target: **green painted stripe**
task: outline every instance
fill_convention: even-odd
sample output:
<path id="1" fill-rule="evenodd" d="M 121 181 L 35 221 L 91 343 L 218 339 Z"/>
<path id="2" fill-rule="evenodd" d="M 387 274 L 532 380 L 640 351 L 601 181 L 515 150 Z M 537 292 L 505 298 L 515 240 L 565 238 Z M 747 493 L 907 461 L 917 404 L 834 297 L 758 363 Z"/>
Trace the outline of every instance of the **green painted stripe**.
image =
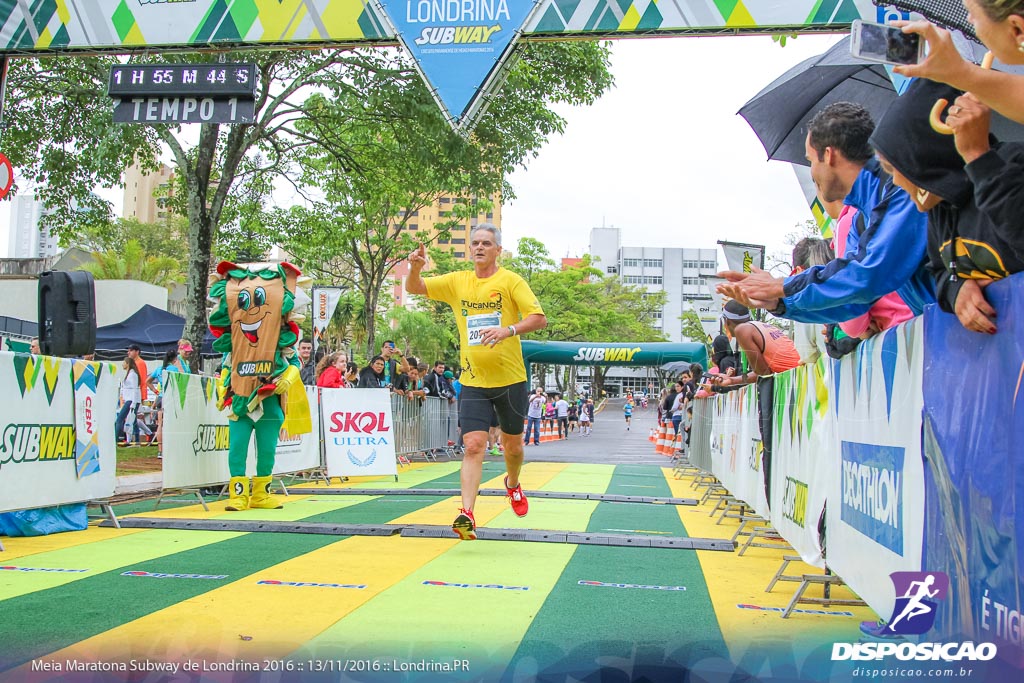
<path id="1" fill-rule="evenodd" d="M 173 546 L 166 548 L 174 554 L 122 565 L 116 570 L 0 601 L 5 631 L 11 632 L 0 655 L 0 671 L 64 647 L 171 605 L 215 589 L 231 581 L 341 540 L 347 537 L 298 534 L 257 534 L 244 534 L 180 552 Z M 375 496 L 366 502 L 336 505 L 329 510 L 302 518 L 308 522 L 384 523 L 432 504 L 431 498 L 401 502 Z M 226 574 L 230 577 L 222 580 L 141 578 L 120 576 L 123 569 L 150 572 L 217 575 Z M 169 533 L 183 533 L 156 530 L 127 536 L 123 539 L 151 537 L 156 544 Z M 96 553 L 106 553 L 111 539 L 94 544 Z M 190 534 L 208 535 L 212 532 L 182 532 Z M 287 514 L 287 506 L 281 511 L 260 511 Z M 50 553 L 33 556 L 37 560 Z M 159 588 L 155 590 L 154 581 L 160 581 Z"/>
<path id="2" fill-rule="evenodd" d="M 682 677 L 684 665 L 710 657 L 729 657 L 695 553 L 675 550 L 589 546 L 579 546 L 533 622 L 502 678 L 509 681 L 535 677 L 564 679 L 574 675 L 581 678 L 601 667 L 600 662 L 621 661 L 626 678 L 661 680 L 670 675 Z M 675 507 L 601 502 L 589 521 L 588 530 L 597 532 L 609 528 L 663 531 L 679 537 L 686 534 Z M 611 494 L 636 495 L 635 483 L 654 486 L 648 495 L 668 495 L 668 487 L 660 468 L 619 465 L 606 491 Z M 580 580 L 616 583 L 687 587 L 685 591 L 580 586 Z"/>
<path id="3" fill-rule="evenodd" d="M 489 681 L 499 675 L 574 553 L 574 546 L 564 544 L 471 542 L 454 544 L 453 548 L 327 629 L 293 657 L 298 660 L 357 652 L 364 656 L 386 656 L 395 658 L 470 659 L 471 671 L 451 676 Z M 535 505 L 527 518 L 533 526 L 547 528 L 550 517 L 558 519 L 558 528 L 584 529 L 596 502 L 547 500 Z M 524 590 L 424 585 L 424 581 L 529 588 Z M 489 526 L 507 526 L 506 512 Z M 401 628 L 396 628 L 396 615 L 400 615 Z M 496 667 L 489 674 L 486 667 Z"/>

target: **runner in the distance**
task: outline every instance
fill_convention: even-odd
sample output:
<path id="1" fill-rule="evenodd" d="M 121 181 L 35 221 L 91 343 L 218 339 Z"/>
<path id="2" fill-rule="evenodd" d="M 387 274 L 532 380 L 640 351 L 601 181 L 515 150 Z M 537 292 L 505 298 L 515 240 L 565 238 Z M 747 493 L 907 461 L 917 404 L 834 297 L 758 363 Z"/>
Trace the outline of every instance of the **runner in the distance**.
<path id="1" fill-rule="evenodd" d="M 480 224 L 471 230 L 470 251 L 474 271 L 458 271 L 435 277 L 422 278 L 421 271 L 426 263 L 426 251 L 423 244 L 409 256 L 410 270 L 406 283 L 406 291 L 447 303 L 452 307 L 459 328 L 463 386 L 459 403 L 459 417 L 465 449 L 461 472 L 462 507 L 451 528 L 464 540 L 476 539 L 476 524 L 473 512 L 480 484 L 488 430 L 495 412 L 500 423 L 507 473 L 505 484 L 513 511 L 519 516 L 527 515 L 528 504 L 518 480 L 523 461 L 523 423 L 527 413 L 527 385 L 519 335 L 547 327 L 547 320 L 534 293 L 521 277 L 499 266 L 496 261 L 501 251 L 501 231 L 492 224 Z"/>

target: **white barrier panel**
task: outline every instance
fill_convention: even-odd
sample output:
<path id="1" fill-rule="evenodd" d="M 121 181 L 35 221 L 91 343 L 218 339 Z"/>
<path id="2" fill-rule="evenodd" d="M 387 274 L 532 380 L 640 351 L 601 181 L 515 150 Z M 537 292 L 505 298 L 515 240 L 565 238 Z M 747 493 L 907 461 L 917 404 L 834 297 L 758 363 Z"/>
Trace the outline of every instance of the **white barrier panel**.
<path id="1" fill-rule="evenodd" d="M 312 432 L 296 436 L 281 431 L 275 458 L 274 475 L 303 471 L 321 467 L 319 428 L 319 408 L 317 392 L 317 387 L 305 387 L 310 412 L 311 422 L 313 426 Z M 250 463 L 255 456 L 255 440 L 250 443 Z"/>
<path id="2" fill-rule="evenodd" d="M 397 476 L 394 426 L 392 417 L 390 391 L 384 389 L 321 389 L 321 410 L 323 425 L 326 469 L 329 477 L 386 475 Z"/>
<path id="3" fill-rule="evenodd" d="M 27 509 L 106 498 L 113 495 L 115 486 L 116 450 L 114 431 L 119 384 L 116 365 L 109 363 L 90 363 L 92 379 L 83 379 L 81 420 L 92 425 L 82 449 L 81 477 L 76 458 L 77 453 L 75 399 L 72 370 L 73 360 L 0 351 L 0 391 L 4 396 L 0 427 L 0 511 Z M 91 411 L 84 412 L 88 402 Z"/>
<path id="4" fill-rule="evenodd" d="M 164 420 L 163 427 L 163 489 L 195 487 L 226 482 L 231 477 L 228 466 L 229 422 L 225 413 L 216 409 L 215 380 L 194 375 L 168 373 L 168 384 L 163 397 Z M 274 474 L 282 474 L 320 467 L 319 436 L 315 433 L 294 437 L 282 433 L 275 460 Z M 246 471 L 248 476 L 255 475 L 255 443 L 250 440 Z M 307 387 L 307 397 L 311 397 L 310 408 L 313 424 L 317 425 L 316 389 Z"/>
<path id="5" fill-rule="evenodd" d="M 743 501 L 759 515 L 766 516 L 768 511 L 761 468 L 762 445 L 758 420 L 757 391 L 755 386 L 751 385 L 715 397 L 711 442 L 712 472 L 733 496 Z"/>
<path id="6" fill-rule="evenodd" d="M 894 571 L 921 571 L 924 512 L 924 482 L 921 443 L 923 399 L 923 318 L 918 318 L 864 341 L 855 353 L 844 358 L 834 376 L 833 393 L 836 397 L 838 444 L 831 459 L 838 472 L 828 493 L 827 530 L 828 565 L 881 616 L 891 615 L 895 599 L 893 584 L 886 579 Z"/>
<path id="7" fill-rule="evenodd" d="M 226 482 L 230 477 L 227 464 L 228 444 L 228 421 L 225 415 L 217 409 L 214 380 L 196 375 L 169 372 L 162 397 L 163 421 L 163 488 L 168 489 L 193 487 Z"/>
<path id="8" fill-rule="evenodd" d="M 818 524 L 825 507 L 826 496 L 838 474 L 836 458 L 835 424 L 830 403 L 829 387 L 831 383 L 832 362 L 824 356 L 816 364 L 802 366 L 774 377 L 773 448 L 771 501 L 771 523 L 808 564 L 821 568 L 825 566 L 818 534 Z"/>

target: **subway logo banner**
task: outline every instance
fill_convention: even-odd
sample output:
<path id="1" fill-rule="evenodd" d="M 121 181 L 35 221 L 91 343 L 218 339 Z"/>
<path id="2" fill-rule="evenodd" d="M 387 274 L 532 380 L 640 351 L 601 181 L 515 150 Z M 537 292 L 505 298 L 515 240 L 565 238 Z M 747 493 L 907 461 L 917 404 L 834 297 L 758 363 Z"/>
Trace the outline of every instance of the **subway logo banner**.
<path id="1" fill-rule="evenodd" d="M 894 587 L 874 578 L 898 571 L 920 571 L 922 567 L 924 472 L 921 442 L 924 323 L 920 317 L 861 342 L 855 353 L 843 359 L 833 377 L 839 450 L 838 477 L 833 477 L 828 495 L 827 523 L 829 536 L 828 555 L 830 567 L 880 615 L 891 615 L 895 599 Z M 872 563 L 864 564 L 863 557 L 873 557 Z"/>
<path id="2" fill-rule="evenodd" d="M 186 488 L 225 482 L 230 478 L 228 465 L 229 423 L 226 414 L 218 410 L 216 405 L 215 380 L 182 373 L 167 373 L 168 383 L 163 398 L 164 418 L 163 487 L 167 489 Z M 315 433 L 293 436 L 282 431 L 276 453 L 274 475 L 311 469 L 320 467 L 319 436 Z M 307 387 L 307 397 L 314 426 L 318 419 L 315 387 Z M 246 474 L 255 475 L 255 444 L 250 440 Z"/>
<path id="3" fill-rule="evenodd" d="M 19 510 L 107 498 L 114 493 L 116 457 L 113 428 L 117 409 L 118 381 L 109 364 L 89 363 L 90 377 L 78 392 L 83 407 L 77 412 L 72 360 L 18 353 L 0 352 L 0 392 L 5 397 L 0 415 L 0 511 Z M 82 423 L 83 444 L 78 443 L 76 421 Z"/>

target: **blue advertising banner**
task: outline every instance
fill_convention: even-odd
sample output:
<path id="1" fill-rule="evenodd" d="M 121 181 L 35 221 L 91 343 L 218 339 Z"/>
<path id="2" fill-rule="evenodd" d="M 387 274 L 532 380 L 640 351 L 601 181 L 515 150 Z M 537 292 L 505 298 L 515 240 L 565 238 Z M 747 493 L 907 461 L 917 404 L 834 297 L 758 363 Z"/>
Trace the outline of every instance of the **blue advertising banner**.
<path id="1" fill-rule="evenodd" d="M 500 86 L 502 71 L 526 22 L 539 4 L 539 0 L 379 0 L 379 4 L 401 42 L 414 59 L 429 88 L 455 129 L 471 128 L 475 120 L 486 108 L 486 95 Z"/>
<path id="2" fill-rule="evenodd" d="M 933 310 L 925 316 L 926 347 L 924 381 L 924 450 L 927 463 L 924 570 L 945 572 L 950 578 L 950 599 L 939 608 L 934 632 L 945 638 L 957 635 L 998 644 L 999 659 L 1019 667 L 1024 665 L 1024 631 L 1020 617 L 1024 592 L 1024 536 L 1019 525 L 1024 523 L 1024 371 L 1024 273 L 989 285 L 985 295 L 997 312 L 997 335 L 985 335 L 966 330 L 954 316 Z"/>

